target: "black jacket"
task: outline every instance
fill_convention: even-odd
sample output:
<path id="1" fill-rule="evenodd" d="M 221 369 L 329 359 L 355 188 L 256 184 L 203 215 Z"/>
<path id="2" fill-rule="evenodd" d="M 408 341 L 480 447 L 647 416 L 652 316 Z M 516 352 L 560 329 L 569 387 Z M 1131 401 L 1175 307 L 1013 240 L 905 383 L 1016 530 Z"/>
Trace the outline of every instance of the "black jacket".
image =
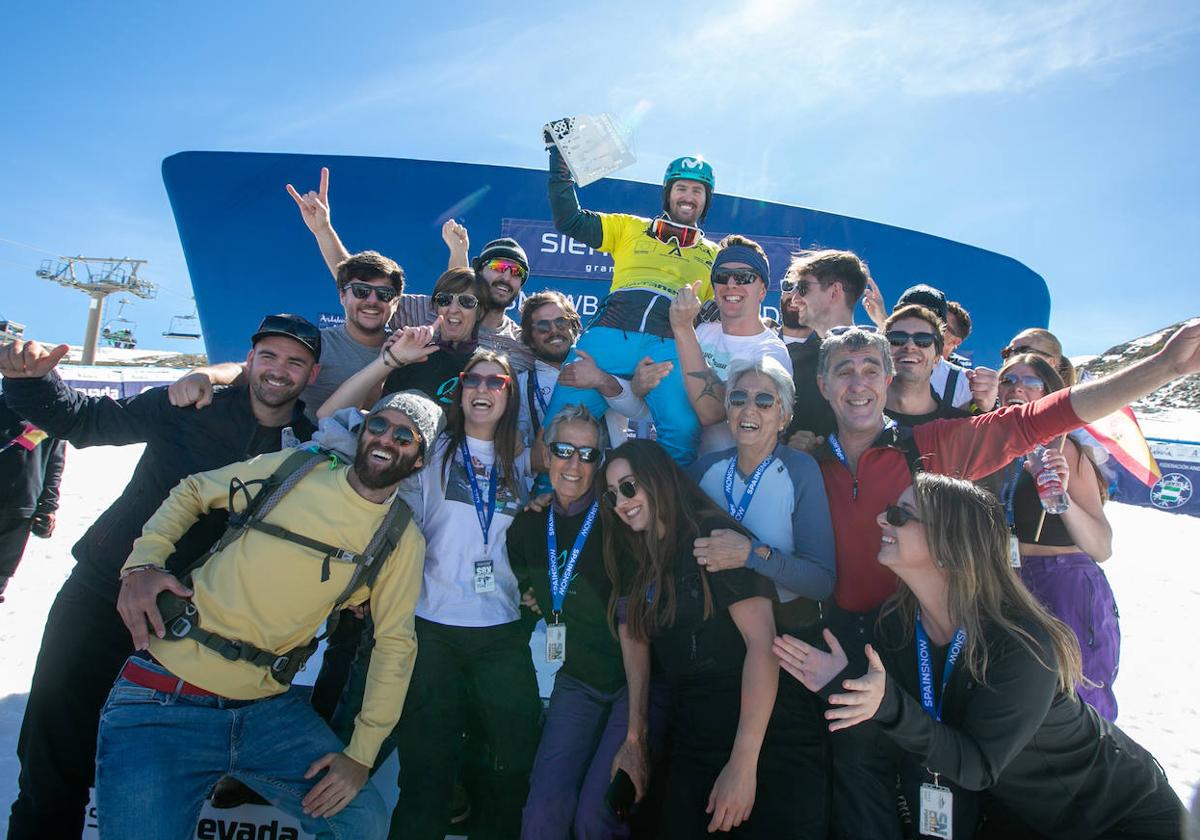
<path id="1" fill-rule="evenodd" d="M 54 373 L 38 379 L 4 379 L 9 405 L 29 421 L 78 447 L 146 443 L 146 448 L 121 496 L 99 517 L 73 548 L 81 581 L 115 604 L 119 588 L 119 571 L 146 522 L 178 482 L 190 474 L 211 470 L 261 454 L 280 450 L 283 427 L 261 427 L 256 421 L 246 386 L 217 390 L 211 405 L 203 409 L 172 407 L 164 385 L 130 398 L 89 397 L 69 387 Z M 204 515 L 177 544 L 167 566 L 176 570 L 197 557 L 219 537 L 225 523 L 223 511 Z M 315 427 L 303 416 L 303 404 L 297 401 L 290 427 L 300 441 L 309 440 Z"/>
<path id="2" fill-rule="evenodd" d="M 821 339 L 814 333 L 807 341 L 789 343 L 787 347 L 793 368 L 793 379 L 795 387 L 795 400 L 793 418 L 786 432 L 785 440 L 799 430 L 806 430 L 825 437 L 836 430 L 836 418 L 831 407 L 818 388 L 817 376 Z"/>
<path id="3" fill-rule="evenodd" d="M 15 444 L 0 452 L 0 518 L 27 518 L 37 513 L 50 513 L 57 510 L 59 499 L 59 485 L 63 471 L 65 442 L 50 436 L 41 442 L 31 451 Z M 9 407 L 6 396 L 0 392 L 0 447 L 22 434 L 24 427 L 23 419 Z"/>

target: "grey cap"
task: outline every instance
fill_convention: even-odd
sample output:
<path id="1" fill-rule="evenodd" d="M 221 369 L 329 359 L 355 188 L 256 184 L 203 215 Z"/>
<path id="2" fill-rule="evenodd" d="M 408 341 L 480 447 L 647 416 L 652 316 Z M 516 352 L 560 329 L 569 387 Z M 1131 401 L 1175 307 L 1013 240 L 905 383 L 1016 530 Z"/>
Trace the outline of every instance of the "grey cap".
<path id="1" fill-rule="evenodd" d="M 374 405 L 366 416 L 368 418 L 386 409 L 394 409 L 404 414 L 412 421 L 422 438 L 421 455 L 426 454 L 445 426 L 445 415 L 441 408 L 421 392 L 412 390 L 392 393 L 385 396 Z"/>

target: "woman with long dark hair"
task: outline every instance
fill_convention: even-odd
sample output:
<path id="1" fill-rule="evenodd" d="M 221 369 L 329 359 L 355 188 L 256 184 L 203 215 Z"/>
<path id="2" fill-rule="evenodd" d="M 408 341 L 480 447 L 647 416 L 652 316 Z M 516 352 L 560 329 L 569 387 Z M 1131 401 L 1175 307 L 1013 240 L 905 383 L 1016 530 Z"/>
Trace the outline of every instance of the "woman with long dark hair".
<path id="1" fill-rule="evenodd" d="M 878 517 L 883 536 L 878 559 L 900 577 L 899 589 L 881 611 L 878 652 L 866 646 L 867 670 L 860 678 L 861 665 L 850 666 L 837 638 L 829 638 L 831 653 L 784 636 L 774 646 L 784 668 L 815 691 L 829 692 L 831 730 L 863 725 L 878 727 L 882 741 L 895 747 L 909 809 L 919 827 L 931 836 L 969 838 L 977 828 L 975 791 L 987 791 L 1010 823 L 990 836 L 1048 838 L 1182 838 L 1183 807 L 1154 758 L 1074 693 L 1081 674 L 1079 647 L 1071 630 L 1042 607 L 1017 578 L 1009 560 L 1008 530 L 1004 509 L 993 494 L 967 481 L 921 472 L 910 487 Z"/>
<path id="2" fill-rule="evenodd" d="M 654 441 L 631 440 L 611 453 L 604 475 L 605 564 L 616 588 L 609 612 L 623 640 L 631 684 L 638 669 L 648 672 L 651 647 L 670 685 L 672 749 L 660 836 L 690 838 L 721 829 L 746 837 L 784 837 L 794 803 L 786 800 L 791 780 L 785 751 L 773 749 L 768 732 L 780 669 L 771 654 L 773 584 L 746 568 L 709 573 L 695 561 L 694 542 L 724 528 L 745 535 L 747 531 L 706 496 Z M 628 771 L 640 794 L 645 788 L 645 751 L 631 714 L 630 733 L 613 767 Z"/>

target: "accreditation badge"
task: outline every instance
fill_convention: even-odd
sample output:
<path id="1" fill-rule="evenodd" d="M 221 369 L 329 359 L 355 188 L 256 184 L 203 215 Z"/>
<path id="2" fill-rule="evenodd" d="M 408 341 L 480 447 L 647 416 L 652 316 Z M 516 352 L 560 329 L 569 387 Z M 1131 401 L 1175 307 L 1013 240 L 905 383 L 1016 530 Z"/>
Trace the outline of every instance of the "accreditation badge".
<path id="1" fill-rule="evenodd" d="M 494 566 L 492 560 L 486 558 L 474 563 L 474 592 L 477 594 L 484 594 L 494 592 L 496 588 L 496 583 L 494 571 Z"/>
<path id="2" fill-rule="evenodd" d="M 919 831 L 921 835 L 952 840 L 952 793 L 948 788 L 934 784 L 923 783 L 920 789 Z"/>
<path id="3" fill-rule="evenodd" d="M 564 623 L 547 624 L 546 633 L 546 661 L 550 663 L 556 662 L 561 663 L 565 661 L 566 627 Z"/>
<path id="4" fill-rule="evenodd" d="M 1013 568 L 1020 568 L 1021 564 L 1021 558 L 1019 541 L 1016 535 L 1010 534 L 1009 540 L 1010 554 L 1010 563 Z"/>

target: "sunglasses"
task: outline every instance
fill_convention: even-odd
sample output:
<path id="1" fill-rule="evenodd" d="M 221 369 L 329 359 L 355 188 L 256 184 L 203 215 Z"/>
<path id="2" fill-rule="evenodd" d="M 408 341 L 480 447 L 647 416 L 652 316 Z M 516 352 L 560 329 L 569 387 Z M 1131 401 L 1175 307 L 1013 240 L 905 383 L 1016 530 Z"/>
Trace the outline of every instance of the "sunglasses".
<path id="1" fill-rule="evenodd" d="M 388 303 L 397 297 L 398 293 L 392 286 L 377 286 L 360 282 L 349 282 L 344 288 L 350 290 L 354 297 L 359 300 L 366 300 L 373 294 L 380 303 Z"/>
<path id="2" fill-rule="evenodd" d="M 574 326 L 568 318 L 562 316 L 552 319 L 543 319 L 532 322 L 531 326 L 534 331 L 539 333 L 548 334 L 556 330 L 568 332 L 573 332 Z"/>
<path id="3" fill-rule="evenodd" d="M 936 340 L 935 333 L 924 331 L 912 333 L 900 330 L 889 330 L 886 334 L 887 341 L 894 347 L 904 347 L 910 339 L 917 348 L 928 348 L 934 344 Z"/>
<path id="4" fill-rule="evenodd" d="M 467 293 L 454 294 L 446 292 L 439 292 L 432 296 L 433 305 L 438 308 L 446 308 L 456 301 L 461 308 L 467 310 L 473 310 L 478 306 L 479 300 L 475 295 Z"/>
<path id="5" fill-rule="evenodd" d="M 728 270 L 715 270 L 712 275 L 711 282 L 715 285 L 726 285 L 733 283 L 739 286 L 745 286 L 762 280 L 756 271 L 745 269 L 730 269 Z"/>
<path id="6" fill-rule="evenodd" d="M 1007 360 L 1010 356 L 1024 354 L 1032 354 L 1040 356 L 1047 359 L 1053 359 L 1052 355 L 1028 345 L 1021 345 L 1013 346 L 1011 345 L 1004 348 L 1001 352 L 1001 357 Z"/>
<path id="7" fill-rule="evenodd" d="M 518 263 L 509 260 L 499 259 L 492 259 L 484 262 L 482 267 L 490 269 L 499 273 L 506 273 L 523 281 L 528 275 L 528 270 Z"/>
<path id="8" fill-rule="evenodd" d="M 387 433 L 391 428 L 393 440 L 402 448 L 416 443 L 416 436 L 413 430 L 403 425 L 394 425 L 382 416 L 372 416 L 365 421 L 365 430 L 373 436 L 378 437 Z"/>
<path id="9" fill-rule="evenodd" d="M 999 385 L 1011 387 L 1015 387 L 1019 385 L 1024 388 L 1029 390 L 1046 391 L 1046 384 L 1039 378 L 1033 375 L 1015 375 L 1010 373 L 1004 375 L 999 378 Z"/>
<path id="10" fill-rule="evenodd" d="M 897 505 L 888 505 L 884 511 L 885 521 L 890 525 L 897 528 L 902 527 L 912 521 L 921 522 L 922 520 L 913 512 Z"/>
<path id="11" fill-rule="evenodd" d="M 808 278 L 798 280 L 784 278 L 780 284 L 781 292 L 787 294 L 797 292 L 799 296 L 805 297 L 814 286 L 826 287 L 820 281 L 808 279 Z"/>
<path id="12" fill-rule="evenodd" d="M 826 333 L 826 337 L 831 336 L 839 336 L 853 331 L 857 331 L 869 333 L 878 333 L 879 331 L 875 325 L 842 325 L 830 328 Z"/>
<path id="13" fill-rule="evenodd" d="M 681 248 L 688 248 L 697 244 L 703 237 L 703 231 L 699 228 L 675 223 L 662 216 L 652 221 L 649 232 L 653 237 L 666 244 L 676 244 Z"/>
<path id="14" fill-rule="evenodd" d="M 482 374 L 470 372 L 463 372 L 458 377 L 464 389 L 485 389 L 491 391 L 501 391 L 508 387 L 512 378 L 505 374 Z"/>
<path id="15" fill-rule="evenodd" d="M 750 401 L 751 397 L 749 393 L 744 389 L 736 389 L 728 392 L 727 397 L 728 402 L 731 407 L 741 407 L 746 405 Z M 753 400 L 754 404 L 757 408 L 765 410 L 774 407 L 777 401 L 777 397 L 773 394 L 759 391 L 753 395 Z"/>
<path id="16" fill-rule="evenodd" d="M 578 454 L 580 462 L 589 464 L 598 462 L 601 456 L 601 450 L 597 447 L 586 446 L 580 447 L 564 442 L 549 443 L 550 452 L 558 459 L 566 461 Z"/>
<path id="17" fill-rule="evenodd" d="M 618 482 L 617 488 L 622 496 L 629 499 L 634 498 L 637 492 L 638 486 L 634 478 L 628 478 Z M 610 489 L 603 491 L 602 497 L 603 501 L 610 507 L 615 508 L 618 501 L 617 493 Z"/>

